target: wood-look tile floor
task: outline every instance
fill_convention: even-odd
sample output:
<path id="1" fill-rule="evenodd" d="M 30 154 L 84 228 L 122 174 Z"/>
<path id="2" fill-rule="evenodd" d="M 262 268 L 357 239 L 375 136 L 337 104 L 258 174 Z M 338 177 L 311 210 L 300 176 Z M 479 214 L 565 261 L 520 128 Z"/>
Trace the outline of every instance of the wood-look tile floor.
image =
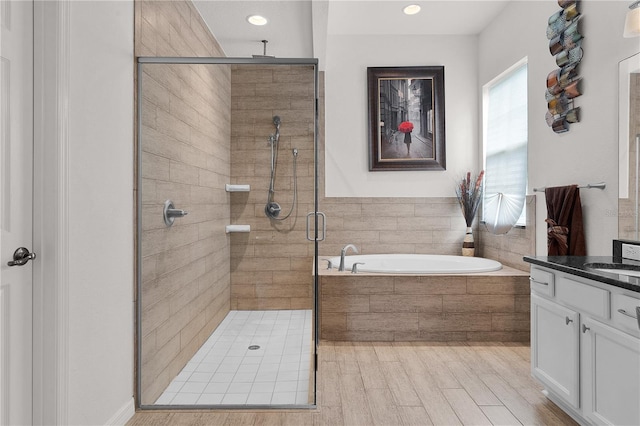
<path id="1" fill-rule="evenodd" d="M 318 408 L 313 410 L 279 411 L 188 411 L 138 412 L 128 424 L 132 426 L 145 425 L 403 425 L 577 425 L 574 421 L 540 392 L 542 388 L 530 376 L 530 349 L 527 344 L 513 343 L 390 343 L 322 342 L 319 354 L 320 364 L 318 378 Z"/>

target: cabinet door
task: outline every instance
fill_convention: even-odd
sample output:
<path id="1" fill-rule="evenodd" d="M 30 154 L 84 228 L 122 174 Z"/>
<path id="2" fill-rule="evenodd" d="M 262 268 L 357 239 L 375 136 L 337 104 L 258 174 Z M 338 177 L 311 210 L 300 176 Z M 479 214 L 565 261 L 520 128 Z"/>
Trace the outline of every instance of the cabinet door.
<path id="1" fill-rule="evenodd" d="M 581 347 L 582 374 L 583 410 L 584 416 L 596 424 L 615 425 L 640 425 L 640 339 L 620 331 L 587 317 L 583 317 Z"/>
<path id="2" fill-rule="evenodd" d="M 545 387 L 574 407 L 579 409 L 579 314 L 556 303 L 532 294 L 531 299 L 531 351 L 532 375 L 540 381 Z"/>

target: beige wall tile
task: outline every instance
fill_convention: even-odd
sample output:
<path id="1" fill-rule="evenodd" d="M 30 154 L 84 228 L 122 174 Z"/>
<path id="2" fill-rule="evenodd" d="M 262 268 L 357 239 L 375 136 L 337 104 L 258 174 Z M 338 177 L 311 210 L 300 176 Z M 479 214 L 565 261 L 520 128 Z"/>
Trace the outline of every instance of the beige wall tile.
<path id="1" fill-rule="evenodd" d="M 344 275 L 340 276 L 320 276 L 320 283 L 322 294 L 335 295 L 354 295 L 359 294 L 363 295 L 374 294 L 389 294 L 393 293 L 393 281 L 386 277 L 353 277 L 349 275 Z"/>
<path id="2" fill-rule="evenodd" d="M 514 296 L 502 295 L 445 295 L 443 298 L 443 306 L 444 312 L 513 312 L 515 308 Z"/>
<path id="3" fill-rule="evenodd" d="M 474 342 L 525 342 L 530 341 L 530 333 L 522 331 L 516 331 L 512 332 L 467 332 L 467 340 Z"/>
<path id="4" fill-rule="evenodd" d="M 359 295 L 343 295 L 338 297 L 332 296 L 325 296 L 323 295 L 321 303 L 322 303 L 323 312 L 332 312 L 330 313 L 339 312 L 369 312 L 369 296 Z"/>
<path id="5" fill-rule="evenodd" d="M 431 277 L 423 276 L 421 277 L 394 277 L 394 292 L 398 294 L 412 295 L 427 294 L 466 294 L 467 278 L 458 276 L 437 276 Z"/>
<path id="6" fill-rule="evenodd" d="M 530 295 L 524 295 L 520 296 L 515 296 L 515 311 L 518 312 L 524 312 L 529 313 L 530 311 Z"/>
<path id="7" fill-rule="evenodd" d="M 416 297 L 413 295 L 370 295 L 370 312 L 442 312 L 442 296 L 437 295 Z"/>
<path id="8" fill-rule="evenodd" d="M 397 330 L 401 330 L 407 332 L 419 330 L 418 323 L 418 313 L 350 313 L 347 317 L 347 329 L 351 331 L 367 331 L 371 332 L 388 331 L 393 332 Z"/>
<path id="9" fill-rule="evenodd" d="M 529 294 L 530 290 L 528 277 L 523 276 L 515 277 L 500 277 L 499 279 L 489 276 L 471 276 L 467 278 L 467 294 Z"/>
<path id="10" fill-rule="evenodd" d="M 440 314 L 426 313 L 421 313 L 419 317 L 419 328 L 421 332 L 456 332 L 479 331 L 492 331 L 492 314 L 488 313 L 464 313 L 444 313 Z"/>
<path id="11" fill-rule="evenodd" d="M 322 316 L 321 323 L 321 327 L 325 330 L 330 332 L 341 331 L 347 331 L 347 313 L 324 312 Z"/>
<path id="12" fill-rule="evenodd" d="M 528 332 L 530 329 L 530 317 L 529 313 L 513 313 L 509 314 L 493 313 L 491 323 L 491 331 L 524 331 Z"/>

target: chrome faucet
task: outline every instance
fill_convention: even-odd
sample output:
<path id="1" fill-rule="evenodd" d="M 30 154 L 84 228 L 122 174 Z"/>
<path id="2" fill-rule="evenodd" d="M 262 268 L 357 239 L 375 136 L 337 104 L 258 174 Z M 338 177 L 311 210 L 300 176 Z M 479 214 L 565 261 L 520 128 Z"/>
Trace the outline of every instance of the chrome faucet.
<path id="1" fill-rule="evenodd" d="M 352 244 L 347 244 L 341 251 L 339 268 L 337 269 L 340 271 L 344 271 L 345 265 L 345 257 L 348 250 L 350 247 L 357 255 L 359 252 L 356 246 Z"/>

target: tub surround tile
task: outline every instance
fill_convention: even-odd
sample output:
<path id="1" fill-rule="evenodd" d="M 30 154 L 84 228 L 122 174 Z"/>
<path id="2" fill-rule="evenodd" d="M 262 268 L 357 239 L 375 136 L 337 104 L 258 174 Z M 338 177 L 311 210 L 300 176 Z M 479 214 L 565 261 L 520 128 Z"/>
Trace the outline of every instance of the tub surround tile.
<path id="1" fill-rule="evenodd" d="M 418 331 L 418 314 L 396 313 L 349 313 L 347 316 L 347 326 L 348 330 L 359 331 L 393 331 L 397 330 L 408 331 Z"/>
<path id="2" fill-rule="evenodd" d="M 474 295 L 446 295 L 443 299 L 443 308 L 445 312 L 513 312 L 515 308 L 515 302 L 513 296 L 495 295 Z"/>
<path id="3" fill-rule="evenodd" d="M 326 312 L 347 312 L 351 313 L 364 312 L 370 312 L 370 297 L 362 295 L 343 295 L 335 297 L 329 296 L 323 297 L 323 307 Z"/>
<path id="4" fill-rule="evenodd" d="M 398 294 L 418 295 L 431 294 L 438 294 L 442 295 L 449 294 L 467 294 L 467 278 L 462 277 L 450 276 L 429 277 L 424 276 L 422 277 L 394 277 L 394 292 Z"/>
<path id="5" fill-rule="evenodd" d="M 320 316 L 321 338 L 325 340 L 378 341 L 472 341 L 476 339 L 484 341 L 527 341 L 529 337 L 529 283 L 527 273 L 506 266 L 500 271 L 478 274 L 443 276 L 392 275 L 360 273 L 354 276 L 350 273 L 324 269 L 320 270 Z"/>
<path id="6" fill-rule="evenodd" d="M 410 312 L 441 312 L 443 308 L 443 297 L 438 295 L 416 297 L 413 295 L 396 294 L 392 295 L 373 295 L 369 296 L 369 306 L 370 312 L 383 312 L 387 313 Z"/>
<path id="7" fill-rule="evenodd" d="M 492 331 L 492 315 L 489 313 L 468 313 L 444 313 L 440 314 L 428 313 L 422 313 L 419 317 L 419 330 L 430 333 L 437 332 L 453 332 L 480 331 Z"/>

